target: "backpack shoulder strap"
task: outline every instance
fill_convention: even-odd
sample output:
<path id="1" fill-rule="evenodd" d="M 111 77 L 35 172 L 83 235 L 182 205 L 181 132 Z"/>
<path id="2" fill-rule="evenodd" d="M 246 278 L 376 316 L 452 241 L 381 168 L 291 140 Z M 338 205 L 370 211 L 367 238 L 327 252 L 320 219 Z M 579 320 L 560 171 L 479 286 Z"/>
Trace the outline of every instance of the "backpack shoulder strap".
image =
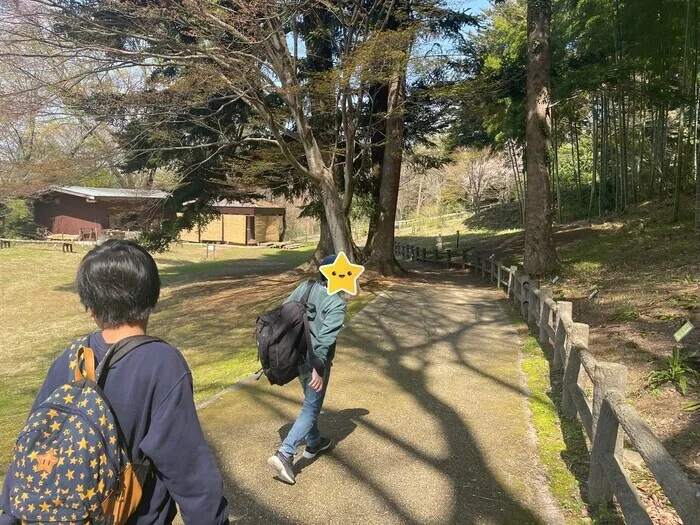
<path id="1" fill-rule="evenodd" d="M 125 338 L 116 343 L 111 347 L 98 367 L 96 375 L 98 384 L 103 387 L 106 376 L 110 368 L 132 351 L 139 347 L 149 343 L 162 341 L 161 339 L 154 337 L 143 335 L 138 335 Z"/>
<path id="2" fill-rule="evenodd" d="M 68 383 L 72 383 L 75 379 L 76 365 L 77 361 L 78 353 L 81 347 L 89 348 L 89 343 L 90 335 L 86 335 L 73 340 L 67 350 L 68 354 L 68 362 L 69 366 L 68 375 Z"/>
<path id="3" fill-rule="evenodd" d="M 306 306 L 308 304 L 308 300 L 311 292 L 315 286 L 316 282 L 311 280 L 307 282 L 307 288 L 304 295 L 300 301 L 302 304 Z"/>

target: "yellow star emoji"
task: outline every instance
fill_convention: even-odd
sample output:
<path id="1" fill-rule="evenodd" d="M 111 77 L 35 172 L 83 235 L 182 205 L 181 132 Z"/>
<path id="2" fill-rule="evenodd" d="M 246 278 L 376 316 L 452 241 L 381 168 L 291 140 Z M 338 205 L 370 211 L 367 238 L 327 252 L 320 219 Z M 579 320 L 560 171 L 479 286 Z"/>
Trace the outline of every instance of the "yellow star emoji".
<path id="1" fill-rule="evenodd" d="M 325 276 L 328 281 L 328 295 L 332 295 L 340 291 L 345 291 L 352 295 L 357 295 L 357 280 L 364 270 L 364 266 L 351 264 L 345 253 L 341 251 L 333 264 L 321 266 L 319 271 Z"/>

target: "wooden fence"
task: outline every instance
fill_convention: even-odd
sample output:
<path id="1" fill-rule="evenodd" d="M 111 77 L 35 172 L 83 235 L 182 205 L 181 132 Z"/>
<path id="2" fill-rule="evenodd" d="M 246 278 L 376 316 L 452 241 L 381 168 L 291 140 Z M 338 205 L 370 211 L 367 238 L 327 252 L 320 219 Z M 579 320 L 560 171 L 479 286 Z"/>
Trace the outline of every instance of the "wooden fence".
<path id="1" fill-rule="evenodd" d="M 503 287 L 541 343 L 553 349 L 553 369 L 562 379 L 562 412 L 567 416 L 580 418 L 591 443 L 588 488 L 588 501 L 593 505 L 611 501 L 614 494 L 628 524 L 633 525 L 653 524 L 622 462 L 624 435 L 640 454 L 658 483 L 686 525 L 700 525 L 700 486 L 689 479 L 648 426 L 626 399 L 627 368 L 623 365 L 598 361 L 588 349 L 589 325 L 573 322 L 571 302 L 553 300 L 550 291 L 540 287 L 539 281 L 523 274 L 518 266 L 506 266 L 493 255 L 481 254 L 465 250 L 459 252 L 430 250 L 411 245 L 395 244 L 396 255 L 404 258 L 438 265 L 447 268 L 473 268 L 476 274 L 490 279 L 499 288 Z M 586 376 L 592 384 L 592 399 L 584 389 Z"/>

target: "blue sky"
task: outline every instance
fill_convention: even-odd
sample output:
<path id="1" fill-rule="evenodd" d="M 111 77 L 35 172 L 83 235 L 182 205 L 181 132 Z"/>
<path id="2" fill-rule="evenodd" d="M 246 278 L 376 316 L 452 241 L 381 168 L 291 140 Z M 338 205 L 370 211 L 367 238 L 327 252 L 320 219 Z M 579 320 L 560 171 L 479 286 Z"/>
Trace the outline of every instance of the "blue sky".
<path id="1" fill-rule="evenodd" d="M 490 6 L 490 0 L 444 0 L 443 5 L 454 10 L 465 10 L 474 15 L 479 15 L 482 11 Z M 422 41 L 413 51 L 418 56 L 435 53 L 439 49 L 443 53 L 449 55 L 453 53 L 454 49 L 452 42 L 442 39 Z M 469 26 L 463 29 L 464 34 L 468 34 L 474 31 L 475 27 Z M 440 48 L 432 48 L 437 44 Z"/>
<path id="2" fill-rule="evenodd" d="M 462 8 L 466 7 L 473 11 L 479 11 L 489 6 L 489 0 L 449 0 L 445 2 L 449 7 L 455 9 Z"/>

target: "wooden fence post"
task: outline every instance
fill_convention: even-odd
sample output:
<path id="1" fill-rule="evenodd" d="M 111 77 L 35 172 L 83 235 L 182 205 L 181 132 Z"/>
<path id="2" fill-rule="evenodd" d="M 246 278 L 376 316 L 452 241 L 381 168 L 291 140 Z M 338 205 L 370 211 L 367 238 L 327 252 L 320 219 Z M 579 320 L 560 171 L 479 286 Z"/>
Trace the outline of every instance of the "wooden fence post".
<path id="1" fill-rule="evenodd" d="M 535 293 L 539 288 L 539 280 L 533 279 L 529 281 L 529 285 L 528 290 L 529 302 L 527 311 L 526 320 L 527 324 L 533 323 L 537 324 L 539 320 L 539 311 L 538 306 L 540 305 L 540 301 L 538 297 Z"/>
<path id="2" fill-rule="evenodd" d="M 578 323 L 573 323 L 572 327 L 572 331 L 565 346 L 565 367 L 563 384 L 562 389 L 562 411 L 571 418 L 575 418 L 577 414 L 576 406 L 572 395 L 569 389 L 578 384 L 578 380 L 581 366 L 580 356 L 577 350 L 577 347 L 588 348 L 589 328 L 588 324 Z"/>
<path id="3" fill-rule="evenodd" d="M 462 269 L 465 270 L 466 270 L 468 265 L 467 260 L 467 250 L 465 249 L 463 250 L 462 251 Z"/>
<path id="4" fill-rule="evenodd" d="M 481 274 L 482 278 L 485 278 L 486 276 L 487 259 L 486 256 L 484 256 L 482 257 Z"/>
<path id="5" fill-rule="evenodd" d="M 447 249 L 446 251 L 447 259 L 447 268 L 450 269 L 451 267 L 451 259 L 452 253 L 451 249 Z"/>
<path id="6" fill-rule="evenodd" d="M 427 262 L 427 250 L 428 249 L 424 248 L 422 250 L 422 262 Z"/>
<path id="7" fill-rule="evenodd" d="M 491 274 L 490 279 L 491 283 L 496 277 L 496 263 L 494 259 L 495 258 L 490 258 L 490 274 Z"/>
<path id="8" fill-rule="evenodd" d="M 513 302 L 514 306 L 520 306 L 521 297 L 522 291 L 521 276 L 521 270 L 517 267 L 515 267 L 515 272 L 513 275 L 513 291 L 514 289 L 513 298 Z"/>
<path id="9" fill-rule="evenodd" d="M 516 294 L 515 293 L 515 279 L 517 274 L 518 268 L 517 266 L 510 266 L 510 271 L 507 288 L 507 293 L 509 298 L 514 298 Z"/>
<path id="10" fill-rule="evenodd" d="M 547 299 L 551 299 L 552 295 L 551 290 L 541 289 L 540 292 L 539 302 L 540 306 L 539 323 L 539 340 L 543 345 L 549 346 L 549 331 L 546 329 L 551 326 L 551 308 L 547 303 Z"/>
<path id="11" fill-rule="evenodd" d="M 528 317 L 529 293 L 529 275 L 522 275 L 520 278 L 520 306 L 521 316 L 527 321 Z"/>
<path id="12" fill-rule="evenodd" d="M 565 318 L 572 322 L 572 302 L 559 301 L 557 304 L 557 309 L 555 321 L 555 332 L 553 356 L 553 370 L 558 371 L 563 370 L 564 366 L 565 348 L 567 335 L 564 320 Z"/>
<path id="13" fill-rule="evenodd" d="M 434 250 L 434 263 L 437 264 L 438 260 L 438 250 L 437 246 Z"/>
<path id="14" fill-rule="evenodd" d="M 613 363 L 599 363 L 596 366 L 593 380 L 594 388 L 592 418 L 593 416 L 593 434 L 588 485 L 588 495 L 590 503 L 595 504 L 613 501 L 613 491 L 605 476 L 604 463 L 614 457 L 622 460 L 623 443 L 624 435 L 619 430 L 619 422 L 615 416 L 609 417 L 603 407 L 606 394 L 612 390 L 617 390 L 621 395 L 626 396 L 627 370 L 625 366 Z M 602 419 L 600 413 L 604 413 Z"/>
<path id="15" fill-rule="evenodd" d="M 500 260 L 496 262 L 497 266 L 497 288 L 501 289 L 500 288 L 502 284 L 503 276 L 502 272 L 503 268 L 503 264 L 501 260 Z"/>

